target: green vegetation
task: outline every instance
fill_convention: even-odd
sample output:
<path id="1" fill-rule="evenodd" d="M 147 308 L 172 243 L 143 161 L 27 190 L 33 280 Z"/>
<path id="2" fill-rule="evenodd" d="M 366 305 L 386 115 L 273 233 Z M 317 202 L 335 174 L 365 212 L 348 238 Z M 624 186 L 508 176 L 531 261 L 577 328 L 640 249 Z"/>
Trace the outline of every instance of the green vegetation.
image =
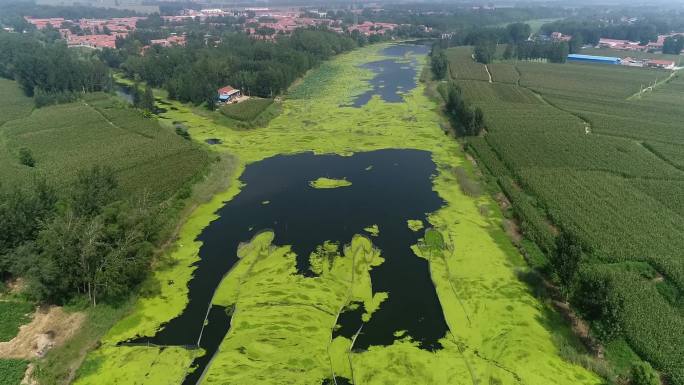
<path id="1" fill-rule="evenodd" d="M 661 292 L 665 290 L 654 279 L 632 271 L 630 263 L 638 261 L 647 263 L 678 291 L 684 288 L 684 261 L 678 252 L 684 245 L 680 192 L 684 177 L 681 165 L 681 150 L 684 139 L 681 134 L 681 91 L 684 84 L 680 76 L 665 71 L 585 64 L 556 65 L 528 62 L 506 62 L 490 67 L 494 83 L 474 80 L 466 74 L 479 72 L 471 58 L 467 72 L 451 69 L 467 101 L 483 110 L 487 134 L 481 138 L 468 138 L 467 144 L 512 203 L 512 210 L 525 236 L 534 241 L 552 260 L 535 264 L 542 268 L 552 268 L 565 292 L 591 325 L 592 334 L 606 341 L 623 336 L 633 350 L 667 375 L 673 384 L 683 384 L 684 376 L 680 363 L 684 360 L 683 315 Z M 459 68 L 469 57 L 466 48 L 450 49 L 451 66 Z M 639 94 L 641 86 L 660 82 L 654 91 Z"/>
<path id="2" fill-rule="evenodd" d="M 407 225 L 411 231 L 417 232 L 423 229 L 424 228 L 424 224 L 422 220 L 407 220 Z"/>
<path id="3" fill-rule="evenodd" d="M 245 122 L 250 122 L 255 120 L 273 104 L 273 99 L 251 98 L 242 102 L 234 104 L 228 104 L 220 108 L 221 113 L 232 119 Z"/>
<path id="4" fill-rule="evenodd" d="M 16 301 L 0 301 L 0 342 L 10 341 L 12 339 L 17 335 L 20 326 L 30 321 L 30 315 L 34 310 L 33 305 L 29 303 Z"/>
<path id="5" fill-rule="evenodd" d="M 348 187 L 352 185 L 352 182 L 348 181 L 345 179 L 334 179 L 323 177 L 321 177 L 309 183 L 311 187 L 318 189 L 331 189 L 343 187 Z"/>
<path id="6" fill-rule="evenodd" d="M 343 154 L 387 148 L 412 148 L 431 151 L 437 168 L 433 186 L 446 205 L 428 217 L 432 229 L 425 238 L 439 247 L 425 256 L 418 244 L 414 251 L 429 261 L 432 278 L 451 332 L 440 342 L 445 348 L 436 352 L 421 350 L 416 343 L 405 338 L 389 346 L 376 346 L 364 352 L 354 352 L 350 340 L 341 337 L 330 341 L 336 317 L 351 300 L 362 301 L 367 312 L 362 319 L 367 321 L 389 293 L 373 293 L 368 271 L 383 260 L 368 238 L 357 236 L 340 251 L 338 239 L 322 244 L 309 258 L 318 277 L 308 278 L 291 274 L 296 268 L 295 256 L 288 245 L 273 245 L 274 233 L 262 233 L 235 251 L 241 259 L 222 282 L 212 303 L 234 307 L 232 327 L 203 379 L 208 383 L 247 382 L 269 384 L 287 379 L 302 384 L 319 384 L 334 373 L 370 385 L 390 382 L 413 383 L 451 383 L 465 379 L 483 383 L 572 384 L 597 384 L 601 381 L 592 373 L 559 357 L 544 306 L 533 298 L 525 284 L 518 280 L 516 270 L 527 270 L 523 259 L 507 240 L 496 205 L 485 195 L 467 196 L 458 187 L 456 167 L 473 173 L 455 141 L 445 140 L 436 106 L 426 95 L 423 84 L 406 94 L 404 103 L 387 103 L 376 97 L 361 108 L 347 107 L 355 96 L 366 92 L 371 72 L 358 65 L 383 58 L 374 46 L 339 56 L 307 75 L 283 102 L 283 113 L 258 130 L 232 130 L 196 113 L 186 105 L 173 100 L 162 117 L 186 125 L 195 141 L 218 138 L 223 142 L 217 148 L 237 156 L 239 163 L 230 188 L 197 209 L 180 231 L 176 249 L 154 275 L 150 285 L 157 289 L 137 301 L 131 313 L 113 328 L 87 360 L 97 360 L 100 370 L 92 370 L 76 381 L 106 383 L 111 372 L 142 372 L 149 361 L 138 362 L 133 354 L 123 361 L 116 344 L 132 337 L 153 335 L 162 324 L 181 313 L 187 301 L 187 288 L 201 244 L 195 240 L 205 226 L 216 217 L 216 211 L 240 191 L 237 180 L 245 165 L 278 154 L 293 154 L 306 151 Z M 164 368 L 170 360 L 152 347 L 159 366 Z M 151 354 L 143 349 L 134 354 Z M 353 285 L 349 275 L 355 271 Z"/>
<path id="7" fill-rule="evenodd" d="M 175 133 L 161 127 L 153 120 L 143 118 L 140 112 L 134 109 L 126 108 L 109 96 L 101 94 L 87 96 L 87 101 L 42 108 L 23 118 L 10 121 L 4 124 L 0 133 L 0 156 L 2 160 L 0 175 L 5 183 L 19 185 L 35 177 L 44 176 L 51 182 L 59 186 L 66 186 L 75 180 L 79 170 L 96 165 L 107 166 L 114 170 L 121 185 L 129 193 L 152 196 L 156 200 L 163 200 L 168 198 L 195 178 L 208 161 L 208 155 L 197 146 L 178 137 Z M 13 151 L 23 148 L 29 150 L 35 160 L 35 167 L 29 168 L 22 165 Z M 12 82 L 0 83 L 7 88 L 15 87 Z"/>
<path id="8" fill-rule="evenodd" d="M 376 237 L 380 234 L 380 230 L 378 225 L 376 224 L 374 224 L 365 228 L 363 230 L 372 236 Z"/>
<path id="9" fill-rule="evenodd" d="M 0 359 L 0 385 L 19 385 L 24 376 L 28 362 L 23 360 L 7 359 Z"/>

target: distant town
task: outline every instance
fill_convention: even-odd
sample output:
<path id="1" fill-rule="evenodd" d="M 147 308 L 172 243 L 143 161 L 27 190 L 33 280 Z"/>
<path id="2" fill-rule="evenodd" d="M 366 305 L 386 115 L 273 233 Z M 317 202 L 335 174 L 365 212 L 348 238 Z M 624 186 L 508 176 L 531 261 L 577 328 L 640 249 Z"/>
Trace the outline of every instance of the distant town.
<path id="1" fill-rule="evenodd" d="M 363 36 L 383 35 L 396 29 L 398 24 L 366 22 L 345 26 L 342 21 L 327 18 L 327 13 L 314 10 L 301 11 L 264 8 L 246 8 L 241 10 L 205 9 L 200 10 L 184 9 L 177 15 L 160 17 L 172 26 L 181 25 L 189 21 L 210 22 L 220 22 L 221 17 L 234 17 L 241 21 L 242 30 L 253 38 L 263 40 L 274 40 L 279 36 L 288 35 L 298 28 L 325 26 L 330 30 L 340 33 L 352 33 L 356 31 Z M 134 17 L 103 19 L 86 19 L 72 20 L 61 18 L 36 18 L 26 15 L 25 20 L 40 30 L 47 28 L 57 29 L 69 47 L 116 48 L 116 40 L 125 37 L 136 29 L 137 23 L 148 17 Z M 151 45 L 168 46 L 185 44 L 186 40 L 184 36 L 172 33 L 166 39 L 151 39 Z"/>

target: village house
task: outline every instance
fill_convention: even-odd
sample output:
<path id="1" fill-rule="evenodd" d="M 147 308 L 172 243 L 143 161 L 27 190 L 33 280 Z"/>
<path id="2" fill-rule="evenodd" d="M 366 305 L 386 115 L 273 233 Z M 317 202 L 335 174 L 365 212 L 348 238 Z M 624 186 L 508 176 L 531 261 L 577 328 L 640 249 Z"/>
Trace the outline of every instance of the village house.
<path id="1" fill-rule="evenodd" d="M 219 102 L 224 103 L 232 103 L 237 101 L 242 95 L 241 91 L 230 86 L 226 86 L 218 89 L 218 96 Z"/>
<path id="2" fill-rule="evenodd" d="M 675 63 L 674 61 L 664 60 L 647 60 L 644 64 L 645 68 L 646 67 L 671 70 L 675 69 Z"/>
<path id="3" fill-rule="evenodd" d="M 560 32 L 552 32 L 551 35 L 551 39 L 558 42 L 568 42 L 572 40 L 572 36 L 570 35 L 565 35 Z"/>

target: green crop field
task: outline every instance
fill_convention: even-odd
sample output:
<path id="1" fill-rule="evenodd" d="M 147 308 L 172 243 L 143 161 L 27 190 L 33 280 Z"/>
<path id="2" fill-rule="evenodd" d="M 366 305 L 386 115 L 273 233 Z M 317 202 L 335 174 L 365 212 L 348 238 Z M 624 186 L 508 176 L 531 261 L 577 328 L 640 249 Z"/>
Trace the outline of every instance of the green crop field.
<path id="1" fill-rule="evenodd" d="M 0 127 L 0 178 L 3 182 L 10 181 L 17 182 L 41 175 L 59 185 L 68 184 L 77 174 L 79 170 L 97 165 L 112 167 L 117 173 L 123 188 L 134 193 L 146 193 L 160 199 L 169 197 L 203 170 L 208 161 L 208 155 L 204 150 L 163 127 L 154 120 L 144 118 L 137 110 L 126 108 L 106 94 L 91 95 L 84 101 L 32 110 L 21 103 L 22 109 L 14 109 L 24 117 L 15 116 Z M 32 168 L 20 164 L 17 153 L 20 148 L 29 148 L 37 164 Z M 0 85 L 0 93 L 18 92 L 13 82 L 3 81 Z"/>
<path id="2" fill-rule="evenodd" d="M 0 385 L 19 385 L 24 377 L 24 373 L 28 364 L 29 363 L 23 360 L 7 359 L 0 359 Z"/>
<path id="3" fill-rule="evenodd" d="M 450 73 L 462 88 L 466 99 L 484 110 L 487 129 L 487 135 L 470 141 L 470 149 L 497 181 L 514 206 L 514 213 L 521 222 L 525 235 L 547 251 L 553 242 L 552 226 L 572 231 L 592 247 L 591 260 L 585 263 L 611 282 L 623 305 L 619 316 L 624 338 L 633 350 L 669 376 L 672 384 L 684 385 L 684 313 L 681 299 L 684 292 L 684 236 L 684 131 L 681 126 L 684 119 L 684 80 L 668 71 L 580 63 L 552 64 L 533 62 L 507 62 L 490 65 L 493 83 L 463 73 L 480 73 L 466 48 L 450 49 Z M 644 262 L 659 275 L 659 279 L 630 272 L 630 265 L 636 261 Z M 659 83 L 652 92 L 639 94 L 642 86 Z"/>
<path id="4" fill-rule="evenodd" d="M 240 103 L 234 104 L 228 104 L 220 108 L 221 113 L 232 119 L 248 122 L 254 120 L 274 103 L 272 99 L 252 98 Z"/>
<path id="5" fill-rule="evenodd" d="M 17 335 L 20 326 L 26 323 L 30 320 L 30 313 L 32 313 L 34 309 L 33 305 L 25 302 L 9 301 L 0 301 L 0 342 L 10 341 L 12 339 Z"/>

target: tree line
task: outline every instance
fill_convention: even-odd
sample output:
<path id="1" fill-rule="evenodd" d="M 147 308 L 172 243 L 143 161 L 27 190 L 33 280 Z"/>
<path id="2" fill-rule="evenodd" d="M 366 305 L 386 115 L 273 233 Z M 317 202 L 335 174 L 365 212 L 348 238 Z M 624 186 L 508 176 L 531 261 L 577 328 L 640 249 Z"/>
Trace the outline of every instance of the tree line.
<path id="1" fill-rule="evenodd" d="M 484 115 L 482 110 L 479 106 L 474 108 L 464 99 L 461 88 L 454 81 L 447 84 L 440 84 L 439 91 L 445 101 L 444 111 L 456 132 L 460 136 L 477 136 L 481 134 L 485 127 Z"/>
<path id="2" fill-rule="evenodd" d="M 652 41 L 656 41 L 659 34 L 667 34 L 673 31 L 684 31 L 684 22 L 673 13 L 673 15 L 637 16 L 635 21 L 625 21 L 621 19 L 613 20 L 607 20 L 605 15 L 596 16 L 592 18 L 583 17 L 571 18 L 546 24 L 541 27 L 541 32 L 547 34 L 554 32 L 560 32 L 567 35 L 571 35 L 586 44 L 598 45 L 600 38 L 605 38 L 634 41 L 645 45 Z"/>

